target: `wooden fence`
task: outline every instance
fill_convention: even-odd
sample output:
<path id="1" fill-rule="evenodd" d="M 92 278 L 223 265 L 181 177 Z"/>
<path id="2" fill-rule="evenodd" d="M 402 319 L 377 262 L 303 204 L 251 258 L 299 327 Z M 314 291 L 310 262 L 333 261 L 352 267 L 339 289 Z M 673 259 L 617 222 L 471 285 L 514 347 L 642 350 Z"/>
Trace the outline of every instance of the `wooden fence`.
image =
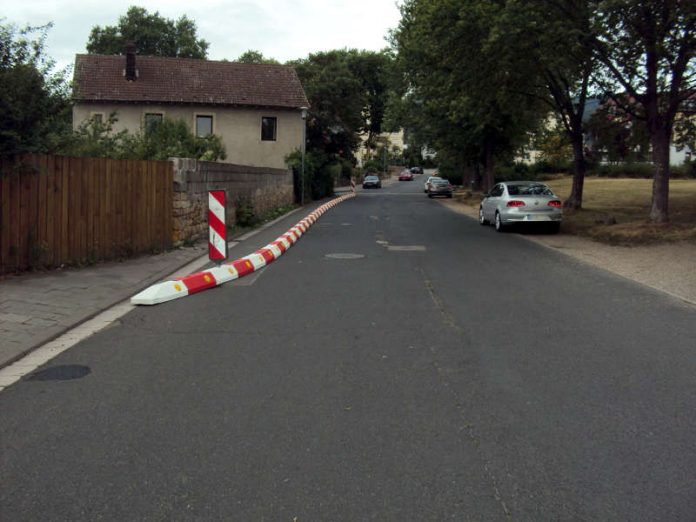
<path id="1" fill-rule="evenodd" d="M 46 155 L 27 155 L 11 160 L 0 160 L 0 274 L 33 268 L 92 263 L 96 261 L 120 258 L 134 254 L 163 250 L 172 247 L 172 218 L 173 180 L 171 163 L 164 161 L 140 161 L 69 157 Z"/>

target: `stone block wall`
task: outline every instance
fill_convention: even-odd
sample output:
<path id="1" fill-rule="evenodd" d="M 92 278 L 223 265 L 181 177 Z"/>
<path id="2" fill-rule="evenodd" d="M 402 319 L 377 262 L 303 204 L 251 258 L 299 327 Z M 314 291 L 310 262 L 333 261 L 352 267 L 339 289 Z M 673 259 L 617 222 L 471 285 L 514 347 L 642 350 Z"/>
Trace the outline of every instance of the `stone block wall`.
<path id="1" fill-rule="evenodd" d="M 226 190 L 226 207 L 228 228 L 236 224 L 237 208 L 241 205 L 251 206 L 256 216 L 261 218 L 276 208 L 290 205 L 294 202 L 293 189 L 293 178 L 291 170 L 265 168 L 176 158 L 172 159 L 174 171 L 173 224 L 173 242 L 177 244 L 207 237 L 207 227 L 208 190 Z"/>

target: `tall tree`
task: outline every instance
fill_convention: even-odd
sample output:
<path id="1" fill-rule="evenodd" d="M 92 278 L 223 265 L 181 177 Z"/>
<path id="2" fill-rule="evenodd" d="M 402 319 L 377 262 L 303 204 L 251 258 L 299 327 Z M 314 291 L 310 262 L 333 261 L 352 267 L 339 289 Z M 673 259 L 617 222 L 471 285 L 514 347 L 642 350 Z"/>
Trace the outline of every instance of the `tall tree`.
<path id="1" fill-rule="evenodd" d="M 596 35 L 591 42 L 593 50 L 603 69 L 593 78 L 622 110 L 634 117 L 646 121 L 649 131 L 655 168 L 650 216 L 653 222 L 663 223 L 669 221 L 669 155 L 675 118 L 683 104 L 696 95 L 696 72 L 694 66 L 694 56 L 696 52 L 696 3 L 688 0 L 596 0 Z"/>
<path id="2" fill-rule="evenodd" d="M 375 134 L 380 132 L 384 114 L 384 107 L 387 94 L 386 73 L 385 68 L 389 59 L 380 53 L 344 49 L 312 54 L 306 59 L 292 62 L 302 82 L 311 106 L 308 122 L 308 142 L 311 146 L 352 159 L 352 154 L 359 142 L 358 135 L 364 132 Z"/>
<path id="3" fill-rule="evenodd" d="M 590 88 L 590 79 L 594 69 L 594 60 L 592 51 L 587 44 L 591 35 L 591 21 L 592 11 L 588 0 L 541 0 L 534 2 L 512 0 L 507 2 L 498 19 L 499 27 L 494 33 L 504 56 L 519 63 L 523 62 L 527 71 L 527 81 L 520 85 L 530 96 L 539 97 L 556 115 L 572 147 L 574 161 L 572 193 L 564 203 L 565 208 L 581 209 L 586 165 L 584 146 L 586 104 Z"/>
<path id="4" fill-rule="evenodd" d="M 70 129 L 70 107 L 66 84 L 62 73 L 52 73 L 53 62 L 44 55 L 44 42 L 51 25 L 19 29 L 13 25 L 0 25 L 0 155 L 9 155 L 30 152 L 51 152 L 62 133 L 68 133 Z"/>
<path id="5" fill-rule="evenodd" d="M 158 12 L 150 13 L 144 8 L 131 6 L 125 16 L 120 17 L 117 25 L 104 27 L 96 26 L 92 28 L 87 44 L 87 51 L 91 54 L 124 54 L 125 45 L 129 41 L 135 41 L 139 54 L 143 55 L 194 58 L 206 59 L 209 43 L 203 39 L 198 39 L 196 23 L 185 15 L 176 20 L 164 18 Z"/>
<path id="6" fill-rule="evenodd" d="M 501 0 L 407 0 L 402 7 L 402 18 L 398 28 L 392 33 L 392 43 L 405 74 L 404 80 L 408 87 L 408 99 L 412 100 L 425 120 L 439 157 L 460 158 L 463 163 L 480 162 L 484 166 L 483 185 L 486 190 L 492 186 L 494 161 L 512 153 L 536 124 L 540 114 L 538 107 L 520 93 L 520 85 L 526 81 L 525 71 L 503 55 L 499 46 L 494 43 L 498 17 L 505 2 Z"/>
<path id="7" fill-rule="evenodd" d="M 391 55 L 386 52 L 348 50 L 346 54 L 348 66 L 352 73 L 361 83 L 364 97 L 363 106 L 361 113 L 363 121 L 361 132 L 367 135 L 366 146 L 370 149 L 374 144 L 376 137 L 381 133 L 384 120 L 386 103 L 390 87 L 390 76 L 393 59 Z"/>

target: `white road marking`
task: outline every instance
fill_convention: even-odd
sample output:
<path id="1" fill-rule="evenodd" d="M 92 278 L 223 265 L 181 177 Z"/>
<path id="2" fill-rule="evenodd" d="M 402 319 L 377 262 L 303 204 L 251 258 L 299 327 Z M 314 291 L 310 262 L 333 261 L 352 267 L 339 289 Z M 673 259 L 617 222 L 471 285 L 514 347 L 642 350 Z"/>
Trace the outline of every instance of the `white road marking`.
<path id="1" fill-rule="evenodd" d="M 426 251 L 426 247 L 421 245 L 407 246 L 398 246 L 388 245 L 387 248 L 389 251 L 408 252 L 421 252 Z"/>
<path id="2" fill-rule="evenodd" d="M 24 376 L 32 372 L 40 366 L 46 363 L 61 353 L 117 321 L 136 307 L 130 304 L 129 298 L 103 312 L 93 318 L 70 330 L 56 339 L 40 347 L 14 363 L 0 370 L 0 391 L 18 381 Z"/>

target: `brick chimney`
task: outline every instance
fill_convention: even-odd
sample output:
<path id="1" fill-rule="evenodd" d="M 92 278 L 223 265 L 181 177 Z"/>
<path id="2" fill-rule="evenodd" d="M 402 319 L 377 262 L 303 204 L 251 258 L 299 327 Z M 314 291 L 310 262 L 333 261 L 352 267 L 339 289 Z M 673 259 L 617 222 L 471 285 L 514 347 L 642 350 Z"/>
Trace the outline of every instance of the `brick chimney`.
<path id="1" fill-rule="evenodd" d="M 136 68 L 136 46 L 133 41 L 129 41 L 126 45 L 126 60 L 125 77 L 127 81 L 135 81 L 138 76 L 138 71 Z"/>

